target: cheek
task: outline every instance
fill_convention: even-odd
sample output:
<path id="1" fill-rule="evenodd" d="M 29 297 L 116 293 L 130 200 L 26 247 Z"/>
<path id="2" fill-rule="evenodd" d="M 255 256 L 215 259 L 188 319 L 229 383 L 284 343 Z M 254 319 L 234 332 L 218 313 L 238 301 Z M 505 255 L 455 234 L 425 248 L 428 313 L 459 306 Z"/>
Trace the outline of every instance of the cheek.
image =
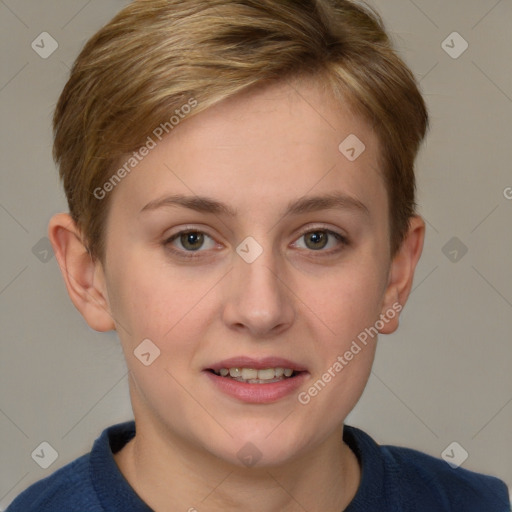
<path id="1" fill-rule="evenodd" d="M 121 340 L 128 368 L 130 369 L 137 389 L 137 396 L 158 415 L 172 403 L 174 410 L 184 408 L 190 398 L 183 390 L 184 375 L 189 371 L 190 363 L 197 348 L 197 338 L 205 327 L 204 323 L 198 321 L 198 315 L 206 316 L 205 303 L 201 300 L 212 286 L 209 282 L 200 281 L 192 283 L 182 272 L 156 265 L 148 264 L 148 258 L 135 258 L 130 261 L 127 259 L 110 274 L 110 285 L 114 292 L 110 295 L 112 311 L 118 325 L 118 334 Z M 153 355 L 158 353 L 157 357 L 147 366 L 134 354 L 144 339 L 152 342 L 147 350 Z"/>
<path id="2" fill-rule="evenodd" d="M 156 338 L 162 338 L 181 317 L 185 315 L 198 292 L 197 287 L 192 288 L 179 270 L 173 270 L 141 254 L 127 255 L 118 266 L 113 267 L 109 275 L 109 300 L 112 312 L 118 321 L 127 326 L 131 337 L 152 335 Z"/>
<path id="3" fill-rule="evenodd" d="M 305 282 L 301 295 L 308 298 L 307 302 L 335 338 L 339 341 L 338 348 L 358 335 L 361 331 L 375 323 L 379 316 L 386 280 L 386 274 L 377 261 L 365 261 L 361 258 L 358 263 L 352 262 L 340 267 L 338 271 L 325 276 L 319 281 Z"/>
<path id="4" fill-rule="evenodd" d="M 122 341 L 127 360 L 133 359 L 133 350 L 145 339 L 151 340 L 160 350 L 158 361 L 161 368 L 171 368 L 175 371 L 185 371 L 199 348 L 197 341 L 203 338 L 215 316 L 215 288 L 220 278 L 217 272 L 196 272 L 195 277 L 185 268 L 174 267 L 150 260 L 146 253 L 127 259 L 110 274 L 109 297 L 112 312 L 118 326 L 118 334 Z"/>
<path id="5" fill-rule="evenodd" d="M 377 338 L 372 328 L 379 317 L 383 280 L 381 273 L 374 270 L 375 266 L 360 265 L 360 267 L 353 265 L 350 272 L 340 272 L 326 281 L 323 286 L 312 287 L 307 290 L 311 301 L 320 313 L 321 323 L 309 313 L 313 327 L 318 364 L 307 386 L 298 398 L 299 403 L 304 407 L 303 412 L 313 424 L 321 422 L 326 430 L 333 429 L 342 422 L 357 403 L 363 392 L 370 374 L 375 354 Z"/>

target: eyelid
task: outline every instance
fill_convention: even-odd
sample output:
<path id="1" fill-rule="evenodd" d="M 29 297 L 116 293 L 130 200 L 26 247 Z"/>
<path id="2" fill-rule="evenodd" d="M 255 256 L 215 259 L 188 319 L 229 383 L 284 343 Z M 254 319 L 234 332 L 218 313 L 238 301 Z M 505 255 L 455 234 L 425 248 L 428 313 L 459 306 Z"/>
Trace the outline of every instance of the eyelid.
<path id="1" fill-rule="evenodd" d="M 203 253 L 207 253 L 213 249 L 200 249 L 193 251 L 182 249 L 177 249 L 172 247 L 172 243 L 182 235 L 189 233 L 200 233 L 211 239 L 216 245 L 218 250 L 219 242 L 203 228 L 196 226 L 184 226 L 172 234 L 165 237 L 163 244 L 168 250 L 181 257 L 189 259 L 204 257 Z M 344 246 L 348 246 L 350 242 L 347 236 L 339 232 L 324 225 L 314 225 L 302 229 L 296 237 L 291 245 L 295 246 L 298 240 L 308 234 L 320 231 L 324 232 L 338 240 L 339 243 L 337 247 L 326 250 L 321 249 L 317 250 L 305 248 L 299 248 L 306 252 L 328 255 L 333 255 L 341 250 Z"/>
<path id="2" fill-rule="evenodd" d="M 315 225 L 309 226 L 300 230 L 298 236 L 294 239 L 296 240 L 301 237 L 307 234 L 317 231 L 323 231 L 328 233 L 334 236 L 338 237 L 345 243 L 349 244 L 349 239 L 346 234 L 328 226 L 319 224 L 321 225 Z"/>
<path id="3" fill-rule="evenodd" d="M 182 234 L 190 233 L 191 232 L 204 234 L 211 238 L 215 240 L 215 237 L 208 232 L 207 228 L 195 225 L 185 225 L 180 227 L 176 231 L 164 237 L 164 241 L 166 242 L 177 237 Z"/>
<path id="4" fill-rule="evenodd" d="M 312 257 L 316 258 L 323 257 L 334 257 L 338 255 L 351 244 L 347 236 L 339 232 L 324 225 L 313 227 L 309 226 L 307 229 L 303 230 L 291 245 L 304 253 L 308 257 Z M 303 236 L 317 232 L 324 232 L 328 234 L 328 236 L 335 238 L 338 242 L 335 247 L 327 248 L 329 249 L 321 248 L 316 250 L 305 247 L 298 247 L 298 242 Z"/>
<path id="5" fill-rule="evenodd" d="M 192 251 L 184 249 L 174 248 L 172 244 L 175 240 L 177 240 L 181 235 L 189 233 L 199 233 L 204 235 L 212 240 L 218 248 L 219 243 L 216 238 L 207 232 L 204 228 L 200 228 L 196 226 L 182 226 L 179 230 L 165 237 L 162 244 L 167 250 L 178 256 L 189 259 L 201 257 L 205 257 L 200 253 L 206 253 L 214 249 L 205 249 L 201 248 L 195 251 Z"/>

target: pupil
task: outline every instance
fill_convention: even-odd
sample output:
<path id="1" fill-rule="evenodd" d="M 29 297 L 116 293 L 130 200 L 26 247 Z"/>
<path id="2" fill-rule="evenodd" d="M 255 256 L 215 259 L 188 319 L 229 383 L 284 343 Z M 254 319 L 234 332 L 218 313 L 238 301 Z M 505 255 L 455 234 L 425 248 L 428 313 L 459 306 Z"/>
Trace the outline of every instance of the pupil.
<path id="1" fill-rule="evenodd" d="M 307 244 L 309 248 L 316 249 L 325 247 L 327 241 L 327 237 L 325 233 L 321 232 L 313 232 L 315 233 L 310 233 L 306 238 L 307 241 L 309 239 L 312 243 L 312 244 L 305 243 Z"/>
<path id="2" fill-rule="evenodd" d="M 196 250 L 200 248 L 203 242 L 203 234 L 194 232 L 190 233 L 187 233 L 181 236 L 181 241 L 184 247 L 192 250 Z"/>

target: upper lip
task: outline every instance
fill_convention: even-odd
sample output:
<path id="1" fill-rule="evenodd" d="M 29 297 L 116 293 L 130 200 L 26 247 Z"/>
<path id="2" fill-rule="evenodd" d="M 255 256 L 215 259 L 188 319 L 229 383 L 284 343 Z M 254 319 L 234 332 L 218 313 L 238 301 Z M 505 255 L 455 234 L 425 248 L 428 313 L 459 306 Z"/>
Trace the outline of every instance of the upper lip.
<path id="1" fill-rule="evenodd" d="M 217 371 L 223 368 L 229 369 L 230 368 L 249 368 L 256 369 L 279 368 L 291 369 L 295 371 L 306 371 L 305 367 L 299 364 L 284 358 L 269 356 L 261 358 L 255 358 L 247 356 L 239 356 L 223 360 L 217 363 L 210 365 L 206 369 L 211 370 L 215 370 Z"/>

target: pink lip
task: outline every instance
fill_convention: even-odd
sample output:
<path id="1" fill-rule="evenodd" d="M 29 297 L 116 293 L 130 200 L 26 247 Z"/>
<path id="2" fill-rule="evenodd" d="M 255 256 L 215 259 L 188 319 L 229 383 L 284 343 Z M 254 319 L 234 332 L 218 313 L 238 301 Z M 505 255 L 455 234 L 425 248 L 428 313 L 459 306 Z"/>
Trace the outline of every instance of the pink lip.
<path id="1" fill-rule="evenodd" d="M 237 381 L 233 379 L 221 376 L 209 371 L 204 371 L 213 384 L 222 392 L 241 401 L 249 403 L 269 403 L 274 402 L 295 392 L 303 384 L 305 379 L 309 376 L 308 372 L 304 371 L 295 376 L 276 382 L 271 383 L 253 384 Z M 266 363 L 264 367 L 272 367 L 275 365 Z M 231 360 L 228 360 L 231 366 Z M 254 366 L 245 366 L 250 367 L 254 368 Z M 225 368 L 227 366 L 220 366 Z"/>
<path id="2" fill-rule="evenodd" d="M 204 369 L 218 370 L 217 371 L 223 368 L 229 369 L 230 368 L 250 368 L 255 369 L 278 368 L 288 368 L 298 372 L 302 371 L 306 371 L 306 368 L 292 361 L 285 359 L 271 356 L 257 359 L 246 356 L 240 356 L 227 359 L 213 364 Z M 265 384 L 267 387 L 269 384 Z"/>

